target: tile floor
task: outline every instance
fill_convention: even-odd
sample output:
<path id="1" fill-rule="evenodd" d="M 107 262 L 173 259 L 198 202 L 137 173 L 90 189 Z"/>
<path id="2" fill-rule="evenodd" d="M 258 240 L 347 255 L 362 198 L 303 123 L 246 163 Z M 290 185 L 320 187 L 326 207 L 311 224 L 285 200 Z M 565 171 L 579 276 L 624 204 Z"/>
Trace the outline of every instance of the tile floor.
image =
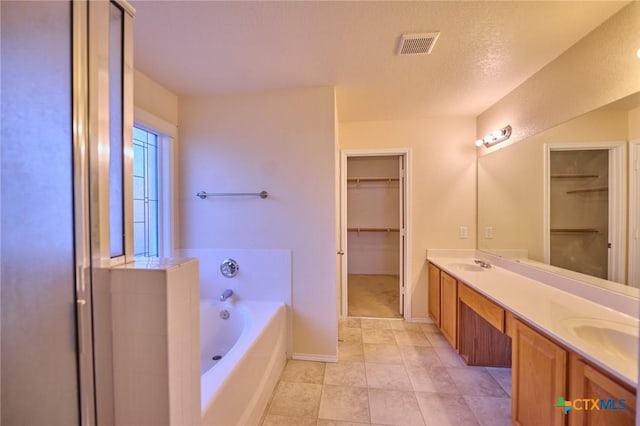
<path id="1" fill-rule="evenodd" d="M 339 333 L 338 363 L 329 363 L 289 360 L 263 416 L 262 426 L 283 425 L 345 426 L 358 425 L 397 425 L 401 426 L 422 425 L 430 426 L 511 425 L 510 411 L 511 369 L 466 366 L 433 324 L 408 323 L 400 320 L 362 319 L 340 320 Z"/>

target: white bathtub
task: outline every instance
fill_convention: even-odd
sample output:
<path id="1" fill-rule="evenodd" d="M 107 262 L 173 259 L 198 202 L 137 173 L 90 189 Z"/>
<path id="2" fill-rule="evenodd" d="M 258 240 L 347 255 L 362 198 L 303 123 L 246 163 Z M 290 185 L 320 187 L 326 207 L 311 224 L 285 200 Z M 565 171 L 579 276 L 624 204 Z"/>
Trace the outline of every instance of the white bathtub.
<path id="1" fill-rule="evenodd" d="M 201 306 L 201 409 L 203 426 L 236 425 L 257 425 L 286 361 L 286 305 L 274 302 L 244 302 L 236 304 L 221 303 L 216 300 L 202 300 Z M 230 315 L 228 320 L 220 319 L 220 312 L 224 309 L 228 310 Z M 210 360 L 214 355 L 223 355 L 219 361 Z"/>

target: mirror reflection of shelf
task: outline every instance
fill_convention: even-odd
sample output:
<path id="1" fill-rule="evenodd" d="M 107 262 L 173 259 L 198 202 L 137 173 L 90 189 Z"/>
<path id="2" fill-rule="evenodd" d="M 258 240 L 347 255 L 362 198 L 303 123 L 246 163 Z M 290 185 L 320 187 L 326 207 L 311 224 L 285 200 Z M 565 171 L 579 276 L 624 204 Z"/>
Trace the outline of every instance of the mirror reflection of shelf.
<path id="1" fill-rule="evenodd" d="M 359 232 L 357 233 L 364 232 L 399 232 L 399 228 L 348 228 L 347 231 L 350 232 Z"/>
<path id="2" fill-rule="evenodd" d="M 569 178 L 597 178 L 600 176 L 596 174 L 554 174 L 550 176 L 550 177 L 554 179 Z"/>
<path id="3" fill-rule="evenodd" d="M 597 229 L 593 228 L 553 228 L 549 230 L 552 232 L 550 233 L 596 233 L 600 232 Z"/>
<path id="4" fill-rule="evenodd" d="M 581 189 L 566 191 L 566 194 L 588 193 L 593 192 L 603 192 L 608 191 L 608 187 L 599 187 L 595 188 L 591 188 Z"/>
<path id="5" fill-rule="evenodd" d="M 399 178 L 395 177 L 360 177 L 356 178 L 348 178 L 347 181 L 349 183 L 354 183 L 359 184 L 357 183 L 372 182 L 389 182 L 387 183 L 395 182 L 399 182 Z"/>

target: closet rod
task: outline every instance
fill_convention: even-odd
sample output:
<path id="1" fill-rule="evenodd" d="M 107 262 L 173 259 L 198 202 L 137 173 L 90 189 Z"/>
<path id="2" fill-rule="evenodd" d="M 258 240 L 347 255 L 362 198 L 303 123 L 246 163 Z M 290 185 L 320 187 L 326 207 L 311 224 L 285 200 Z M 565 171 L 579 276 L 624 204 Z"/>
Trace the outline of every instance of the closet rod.
<path id="1" fill-rule="evenodd" d="M 398 232 L 401 231 L 397 228 L 348 228 L 347 231 L 350 232 Z"/>
<path id="2" fill-rule="evenodd" d="M 265 200 L 268 196 L 268 192 L 264 190 L 258 193 L 210 193 L 203 191 L 197 193 L 196 196 L 202 199 L 205 199 L 210 196 L 228 197 L 239 196 L 257 196 Z"/>
<path id="3" fill-rule="evenodd" d="M 371 177 L 362 177 L 360 178 L 349 178 L 348 177 L 347 182 L 353 182 L 357 183 L 364 182 L 389 182 L 399 181 L 399 178 Z"/>
<path id="4" fill-rule="evenodd" d="M 550 231 L 550 232 L 555 233 L 596 233 L 600 232 L 597 229 L 593 228 L 560 228 L 554 229 L 553 227 Z"/>

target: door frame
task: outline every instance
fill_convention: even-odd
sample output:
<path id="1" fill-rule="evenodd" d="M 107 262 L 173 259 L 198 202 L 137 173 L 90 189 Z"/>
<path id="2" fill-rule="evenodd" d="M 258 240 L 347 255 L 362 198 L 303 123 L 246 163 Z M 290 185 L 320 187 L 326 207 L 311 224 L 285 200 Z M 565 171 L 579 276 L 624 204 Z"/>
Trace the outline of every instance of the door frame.
<path id="1" fill-rule="evenodd" d="M 544 263 L 550 264 L 550 157 L 551 151 L 598 150 L 609 150 L 609 155 L 609 242 L 613 248 L 608 251 L 608 280 L 619 282 L 626 282 L 627 211 L 626 204 L 627 184 L 626 169 L 626 141 L 613 141 L 609 142 L 544 143 L 544 163 L 543 222 Z"/>
<path id="2" fill-rule="evenodd" d="M 640 258 L 640 139 L 636 139 L 629 142 L 629 236 L 628 241 L 629 247 L 628 260 L 629 258 L 627 282 L 630 286 L 634 282 L 640 288 L 640 264 L 631 260 Z"/>
<path id="3" fill-rule="evenodd" d="M 347 280 L 348 273 L 347 220 L 347 158 L 352 157 L 400 156 L 404 159 L 404 173 L 403 180 L 404 186 L 401 190 L 402 200 L 404 200 L 404 210 L 401 219 L 404 223 L 404 229 L 400 229 L 400 237 L 404 236 L 403 243 L 400 248 L 400 252 L 405 254 L 400 264 L 400 283 L 405 290 L 400 295 L 404 302 L 403 317 L 411 320 L 411 301 L 412 287 L 410 278 L 411 264 L 411 234 L 410 230 L 411 222 L 411 174 L 410 170 L 411 160 L 409 148 L 390 148 L 388 149 L 341 149 L 339 174 L 340 188 L 340 226 L 338 238 L 340 242 L 339 254 L 342 258 L 340 269 L 340 318 L 348 318 L 348 303 Z"/>

